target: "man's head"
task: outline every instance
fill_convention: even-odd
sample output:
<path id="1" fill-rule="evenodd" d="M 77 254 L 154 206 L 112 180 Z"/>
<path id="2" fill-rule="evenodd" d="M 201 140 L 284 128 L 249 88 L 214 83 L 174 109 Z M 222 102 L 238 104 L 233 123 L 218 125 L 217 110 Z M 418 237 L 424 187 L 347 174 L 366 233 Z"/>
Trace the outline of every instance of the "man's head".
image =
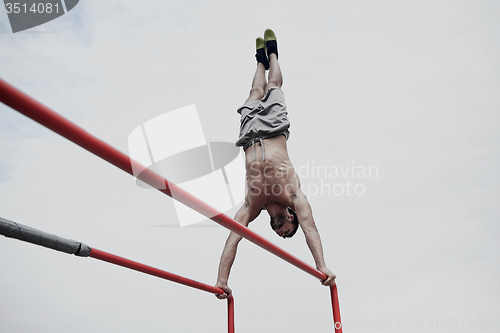
<path id="1" fill-rule="evenodd" d="M 293 210 L 288 207 L 283 207 L 283 211 L 278 210 L 273 213 L 269 212 L 271 217 L 270 221 L 271 227 L 279 236 L 285 238 L 289 238 L 293 237 L 297 230 L 299 225 L 297 215 Z"/>

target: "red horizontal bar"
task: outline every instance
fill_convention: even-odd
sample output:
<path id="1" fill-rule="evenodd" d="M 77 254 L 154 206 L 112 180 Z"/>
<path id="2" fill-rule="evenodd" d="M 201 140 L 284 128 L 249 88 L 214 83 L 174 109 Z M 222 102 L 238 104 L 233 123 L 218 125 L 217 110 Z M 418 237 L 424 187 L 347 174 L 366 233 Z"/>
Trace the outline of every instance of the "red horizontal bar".
<path id="1" fill-rule="evenodd" d="M 218 288 L 193 280 L 171 273 L 149 266 L 118 256 L 93 248 L 91 251 L 89 256 L 93 258 L 141 272 L 178 283 L 211 293 L 218 295 L 224 293 L 223 289 Z"/>

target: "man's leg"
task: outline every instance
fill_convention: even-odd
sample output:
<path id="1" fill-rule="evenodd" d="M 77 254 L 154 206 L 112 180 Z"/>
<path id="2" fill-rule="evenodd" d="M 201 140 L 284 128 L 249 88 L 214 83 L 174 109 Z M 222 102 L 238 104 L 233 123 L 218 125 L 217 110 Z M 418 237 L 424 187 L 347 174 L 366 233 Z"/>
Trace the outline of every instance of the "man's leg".
<path id="1" fill-rule="evenodd" d="M 247 100 L 260 100 L 264 97 L 266 84 L 265 72 L 265 68 L 263 64 L 259 62 L 257 65 L 257 67 L 252 83 L 252 87 L 249 96 Z"/>
<path id="2" fill-rule="evenodd" d="M 269 68 L 269 62 L 265 52 L 265 42 L 262 38 L 258 37 L 256 40 L 256 52 L 257 68 L 252 82 L 252 86 L 248 100 L 260 100 L 264 97 L 266 84 L 265 70 Z"/>
<path id="3" fill-rule="evenodd" d="M 270 67 L 269 71 L 268 80 L 269 81 L 265 88 L 265 92 L 266 92 L 270 89 L 276 87 L 281 88 L 283 81 L 282 75 L 276 54 L 273 53 L 269 55 Z"/>
<path id="4" fill-rule="evenodd" d="M 264 34 L 268 57 L 270 65 L 268 79 L 268 83 L 265 88 L 266 94 L 268 90 L 275 87 L 281 88 L 283 81 L 282 75 L 278 61 L 277 39 L 274 33 L 271 29 L 267 29 Z"/>

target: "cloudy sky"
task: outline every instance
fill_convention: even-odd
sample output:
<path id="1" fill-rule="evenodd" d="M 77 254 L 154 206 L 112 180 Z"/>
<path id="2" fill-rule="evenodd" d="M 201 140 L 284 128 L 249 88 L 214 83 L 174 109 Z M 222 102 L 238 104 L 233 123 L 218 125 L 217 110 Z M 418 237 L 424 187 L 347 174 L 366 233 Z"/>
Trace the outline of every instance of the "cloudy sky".
<path id="1" fill-rule="evenodd" d="M 73 10 L 58 19 L 26 31 L 12 34 L 5 9 L 0 9 L 0 77 L 126 154 L 128 135 L 143 122 L 172 110 L 195 103 L 208 141 L 235 142 L 240 120 L 235 110 L 246 100 L 255 68 L 254 39 L 270 26 L 277 34 L 291 129 L 288 151 L 310 200 L 323 243 L 327 265 L 336 274 L 345 332 L 364 331 L 417 332 L 498 332 L 500 304 L 500 194 L 500 109 L 500 4 L 493 1 L 254 1 L 243 4 L 232 1 L 81 1 Z M 129 175 L 2 104 L 0 108 L 0 216 L 134 260 L 213 285 L 216 281 L 218 262 L 228 231 L 210 222 L 199 228 L 180 228 L 172 199 L 158 192 L 139 188 Z M 0 241 L 0 324 L 2 332 L 190 332 L 225 332 L 227 304 L 210 294 L 88 258 L 79 258 L 3 237 Z M 237 332 L 331 332 L 330 292 L 315 279 L 243 239 L 229 281 L 235 297 Z M 291 240 L 280 240 L 270 229 L 265 212 L 249 228 L 307 262 L 314 264 L 301 232 Z"/>

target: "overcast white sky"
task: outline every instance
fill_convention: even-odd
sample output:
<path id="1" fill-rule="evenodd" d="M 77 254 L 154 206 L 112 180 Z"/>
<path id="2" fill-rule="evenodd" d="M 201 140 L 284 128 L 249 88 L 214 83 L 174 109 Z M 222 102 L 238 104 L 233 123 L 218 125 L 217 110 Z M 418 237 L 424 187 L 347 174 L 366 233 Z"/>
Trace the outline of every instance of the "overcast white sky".
<path id="1" fill-rule="evenodd" d="M 494 1 L 253 1 L 243 4 L 232 1 L 81 1 L 71 12 L 51 22 L 22 33 L 12 34 L 4 8 L 0 9 L 0 77 L 125 153 L 128 135 L 135 127 L 160 114 L 194 103 L 197 107 L 207 140 L 235 142 L 240 122 L 236 110 L 246 99 L 255 68 L 254 39 L 270 26 L 277 34 L 291 129 L 289 152 L 296 169 L 302 168 L 302 183 L 307 192 L 323 242 L 327 265 L 336 274 L 345 332 L 498 332 L 500 304 L 500 192 L 500 109 L 500 4 Z M 223 228 L 179 228 L 172 200 L 159 192 L 137 187 L 130 176 L 2 104 L 0 108 L 0 216 L 209 284 L 215 284 L 219 259 L 228 231 Z M 226 303 L 207 293 L 88 258 L 79 258 L 3 237 L 0 241 L 0 326 L 2 332 L 220 332 L 226 331 Z M 331 332 L 330 292 L 312 277 L 244 240 L 240 245 L 229 283 L 234 295 L 237 332 Z M 281 240 L 271 231 L 265 212 L 250 228 L 302 259 L 314 264 L 301 232 L 291 240 Z M 363 179 L 360 175 L 312 175 L 312 169 L 322 166 L 329 170 L 374 167 L 379 172 Z M 337 194 L 350 183 L 364 194 Z M 326 192 L 337 184 L 336 193 Z"/>

